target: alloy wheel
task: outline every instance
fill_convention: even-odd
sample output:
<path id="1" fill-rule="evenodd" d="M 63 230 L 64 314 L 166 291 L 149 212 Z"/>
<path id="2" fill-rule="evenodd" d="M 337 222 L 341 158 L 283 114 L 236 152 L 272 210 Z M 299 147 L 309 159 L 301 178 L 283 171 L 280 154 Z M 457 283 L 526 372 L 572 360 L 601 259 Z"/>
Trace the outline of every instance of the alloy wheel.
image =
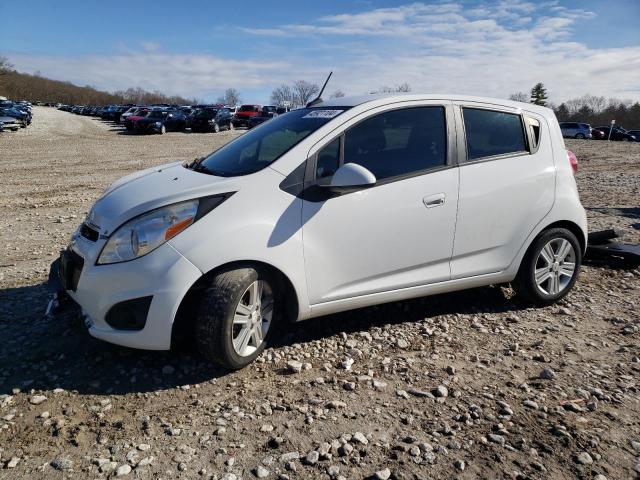
<path id="1" fill-rule="evenodd" d="M 572 245 L 569 241 L 563 238 L 556 238 L 549 241 L 541 250 L 536 261 L 535 274 L 535 282 L 539 290 L 546 295 L 556 295 L 563 291 L 570 283 L 576 271 L 576 254 Z"/>
<path id="2" fill-rule="evenodd" d="M 273 293 L 268 283 L 263 280 L 256 280 L 246 289 L 236 307 L 232 327 L 232 342 L 235 352 L 242 357 L 248 356 L 255 352 L 263 342 L 270 328 L 273 315 L 274 301 Z"/>

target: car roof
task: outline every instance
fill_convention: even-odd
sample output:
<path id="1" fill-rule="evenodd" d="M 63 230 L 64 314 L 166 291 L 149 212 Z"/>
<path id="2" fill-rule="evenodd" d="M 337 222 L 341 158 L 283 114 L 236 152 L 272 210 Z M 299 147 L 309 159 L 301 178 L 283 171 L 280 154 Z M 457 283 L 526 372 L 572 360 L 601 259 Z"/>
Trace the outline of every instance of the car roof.
<path id="1" fill-rule="evenodd" d="M 408 93 L 391 93 L 387 94 L 373 94 L 357 96 L 334 98 L 326 100 L 312 106 L 317 107 L 353 107 L 368 103 L 379 105 L 407 101 L 434 100 L 455 101 L 491 104 L 516 108 L 526 109 L 548 115 L 551 111 L 549 108 L 533 104 L 502 99 L 487 97 L 449 94 L 430 94 Z"/>

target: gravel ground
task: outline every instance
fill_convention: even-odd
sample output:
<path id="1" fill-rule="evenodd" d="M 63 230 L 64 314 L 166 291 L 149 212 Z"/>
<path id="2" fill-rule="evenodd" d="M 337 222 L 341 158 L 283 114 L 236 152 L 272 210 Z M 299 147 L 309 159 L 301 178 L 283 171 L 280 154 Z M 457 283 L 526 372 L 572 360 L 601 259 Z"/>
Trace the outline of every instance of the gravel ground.
<path id="1" fill-rule="evenodd" d="M 104 478 L 108 477 L 233 479 L 268 478 L 354 479 L 493 478 L 633 478 L 640 475 L 640 272 L 586 266 L 573 293 L 560 305 L 537 309 L 522 307 L 505 287 L 491 287 L 359 310 L 292 326 L 256 363 L 235 374 L 217 370 L 190 352 L 140 352 L 102 343 L 89 337 L 77 320 L 54 321 L 42 317 L 47 301 L 46 279 L 48 268 L 94 200 L 111 181 L 131 171 L 177 159 L 186 160 L 209 152 L 235 136 L 237 132 L 214 134 L 171 133 L 164 136 L 132 136 L 96 119 L 35 107 L 33 126 L 15 133 L 0 133 L 0 245 L 0 326 L 5 333 L 0 354 L 0 478 Z M 640 242 L 640 144 L 567 141 L 580 160 L 578 184 L 593 229 L 614 225 L 626 231 L 628 240 Z"/>

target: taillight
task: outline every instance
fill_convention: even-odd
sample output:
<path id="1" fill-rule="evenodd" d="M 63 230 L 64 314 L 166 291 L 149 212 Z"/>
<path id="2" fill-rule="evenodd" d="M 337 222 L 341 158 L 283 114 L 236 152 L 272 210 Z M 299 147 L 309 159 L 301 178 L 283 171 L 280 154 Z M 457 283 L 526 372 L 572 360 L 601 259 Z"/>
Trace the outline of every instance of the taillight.
<path id="1" fill-rule="evenodd" d="M 571 151 L 567 149 L 566 152 L 567 152 L 567 156 L 571 166 L 574 173 L 574 174 L 577 173 L 578 169 L 578 163 L 576 155 Z"/>

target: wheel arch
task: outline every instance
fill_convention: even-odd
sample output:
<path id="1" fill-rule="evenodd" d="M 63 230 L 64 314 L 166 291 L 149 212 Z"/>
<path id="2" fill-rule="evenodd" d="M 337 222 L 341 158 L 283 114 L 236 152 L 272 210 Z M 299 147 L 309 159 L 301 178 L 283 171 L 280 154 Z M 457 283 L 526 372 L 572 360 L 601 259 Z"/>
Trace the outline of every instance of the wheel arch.
<path id="1" fill-rule="evenodd" d="M 229 262 L 218 266 L 201 276 L 189 289 L 182 299 L 175 315 L 172 327 L 171 342 L 171 347 L 190 342 L 193 338 L 193 325 L 196 313 L 201 301 L 203 292 L 211 280 L 217 275 L 223 272 L 242 268 L 257 267 L 270 273 L 276 281 L 282 292 L 285 309 L 285 318 L 287 322 L 294 322 L 298 318 L 299 310 L 299 299 L 295 287 L 286 274 L 272 265 L 261 261 L 248 260 Z"/>
<path id="2" fill-rule="evenodd" d="M 564 228 L 568 230 L 575 235 L 579 243 L 581 248 L 582 256 L 585 254 L 587 245 L 586 244 L 585 232 L 581 228 L 580 226 L 573 222 L 568 220 L 561 220 L 552 223 L 546 226 L 536 235 L 532 241 L 529 246 L 533 243 L 537 237 L 545 231 L 554 228 Z"/>

